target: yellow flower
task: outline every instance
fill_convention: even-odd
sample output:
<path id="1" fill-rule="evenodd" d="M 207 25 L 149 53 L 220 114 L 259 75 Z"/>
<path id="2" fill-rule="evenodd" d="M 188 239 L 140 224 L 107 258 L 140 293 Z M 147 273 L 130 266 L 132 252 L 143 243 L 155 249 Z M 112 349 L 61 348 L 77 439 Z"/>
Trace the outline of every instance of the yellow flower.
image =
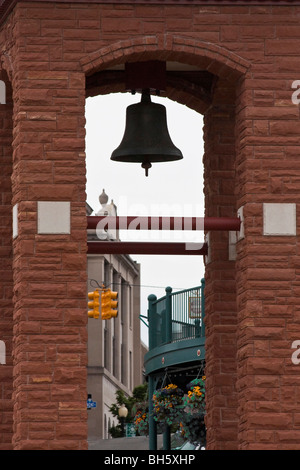
<path id="1" fill-rule="evenodd" d="M 202 393 L 199 386 L 195 386 L 197 387 L 194 387 L 193 392 L 194 390 L 195 395 L 200 396 L 202 395 Z"/>
<path id="2" fill-rule="evenodd" d="M 170 389 L 175 389 L 178 387 L 174 384 L 169 384 L 169 385 L 165 387 L 165 388 L 169 390 Z"/>
<path id="3" fill-rule="evenodd" d="M 188 393 L 188 397 L 191 398 L 194 396 L 196 397 L 200 397 L 204 394 L 201 391 L 200 387 L 199 386 L 195 386 L 192 391 L 189 391 Z"/>

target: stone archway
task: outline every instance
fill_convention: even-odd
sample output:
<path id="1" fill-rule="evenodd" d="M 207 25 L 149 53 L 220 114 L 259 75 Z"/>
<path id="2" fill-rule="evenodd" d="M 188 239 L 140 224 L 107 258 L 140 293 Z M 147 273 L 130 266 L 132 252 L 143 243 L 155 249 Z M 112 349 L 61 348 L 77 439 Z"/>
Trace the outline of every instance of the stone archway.
<path id="1" fill-rule="evenodd" d="M 114 92 L 124 92 L 124 75 L 117 73 L 113 75 L 112 70 L 128 61 L 162 60 L 187 64 L 210 74 L 211 79 L 207 90 L 199 88 L 197 96 L 194 83 L 188 83 L 182 91 L 182 81 L 176 76 L 168 79 L 168 69 L 166 96 L 188 106 L 204 115 L 205 123 L 204 129 L 205 145 L 204 165 L 206 206 L 206 216 L 236 216 L 237 208 L 235 189 L 235 131 L 237 84 L 248 71 L 249 63 L 229 51 L 211 44 L 170 35 L 143 37 L 118 42 L 95 52 L 82 59 L 81 63 L 87 77 L 87 97 Z M 235 257 L 229 256 L 229 233 L 221 233 L 210 234 L 210 252 L 206 267 L 206 277 L 208 284 L 206 295 L 206 351 L 208 448 L 233 449 L 238 448 L 238 401 L 236 389 L 237 371 L 236 357 L 237 325 L 235 272 Z M 110 76 L 104 75 L 110 69 Z"/>
<path id="2" fill-rule="evenodd" d="M 208 70 L 224 78 L 231 79 L 236 78 L 246 73 L 250 66 L 248 61 L 236 54 L 226 49 L 214 44 L 183 36 L 168 34 L 161 35 L 136 37 L 131 39 L 122 40 L 99 49 L 83 57 L 80 62 L 84 72 L 88 76 L 100 70 L 106 69 L 112 66 L 126 61 L 161 60 L 178 60 L 193 65 L 193 64 L 204 70 Z"/>

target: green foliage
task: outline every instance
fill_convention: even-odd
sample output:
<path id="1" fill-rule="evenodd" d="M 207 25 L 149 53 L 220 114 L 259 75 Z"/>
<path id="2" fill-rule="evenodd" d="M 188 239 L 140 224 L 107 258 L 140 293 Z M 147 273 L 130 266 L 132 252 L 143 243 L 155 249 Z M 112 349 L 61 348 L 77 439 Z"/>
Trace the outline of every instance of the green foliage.
<path id="1" fill-rule="evenodd" d="M 122 404 L 124 404 L 128 410 L 128 414 L 125 419 L 125 423 L 133 423 L 136 410 L 139 407 L 140 403 L 146 402 L 148 399 L 148 388 L 147 383 L 134 387 L 133 393 L 131 397 L 126 396 L 122 390 L 116 390 L 116 403 L 112 404 L 109 410 L 118 420 L 119 424 L 110 428 L 109 431 L 112 437 L 121 437 L 122 433 L 121 428 L 121 422 L 118 413 L 118 411 Z"/>
<path id="2" fill-rule="evenodd" d="M 148 397 L 148 384 L 146 383 L 143 384 L 138 386 L 134 388 L 133 393 L 133 397 L 136 402 L 142 402 L 147 401 Z"/>
<path id="3" fill-rule="evenodd" d="M 118 411 L 122 404 L 124 404 L 128 410 L 128 414 L 125 421 L 130 423 L 130 418 L 131 418 L 130 414 L 131 408 L 132 407 L 130 398 L 129 396 L 128 398 L 122 390 L 117 390 L 116 393 L 116 403 L 112 404 L 109 410 L 113 415 L 119 419 Z"/>
<path id="4" fill-rule="evenodd" d="M 122 437 L 122 430 L 121 425 L 116 425 L 118 426 L 113 426 L 110 428 L 109 429 L 109 433 L 111 434 L 112 438 L 115 438 Z"/>
<path id="5" fill-rule="evenodd" d="M 193 413 L 187 413 L 182 416 L 182 420 L 180 424 L 180 429 L 183 437 L 191 442 L 196 443 L 196 442 L 201 443 L 201 445 L 205 447 L 206 443 L 206 437 L 205 416 L 205 412 L 195 412 Z"/>

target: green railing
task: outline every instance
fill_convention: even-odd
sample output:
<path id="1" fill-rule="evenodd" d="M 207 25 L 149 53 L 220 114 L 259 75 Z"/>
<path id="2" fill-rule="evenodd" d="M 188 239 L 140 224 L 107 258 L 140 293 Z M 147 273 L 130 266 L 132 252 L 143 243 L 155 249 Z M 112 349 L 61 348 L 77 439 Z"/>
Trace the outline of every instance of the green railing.
<path id="1" fill-rule="evenodd" d="M 205 337 L 204 316 L 204 279 L 202 279 L 201 286 L 172 293 L 172 287 L 166 287 L 166 295 L 158 300 L 155 295 L 149 295 L 148 300 L 149 346 L 149 350 L 161 346 L 165 344 L 192 338 Z"/>

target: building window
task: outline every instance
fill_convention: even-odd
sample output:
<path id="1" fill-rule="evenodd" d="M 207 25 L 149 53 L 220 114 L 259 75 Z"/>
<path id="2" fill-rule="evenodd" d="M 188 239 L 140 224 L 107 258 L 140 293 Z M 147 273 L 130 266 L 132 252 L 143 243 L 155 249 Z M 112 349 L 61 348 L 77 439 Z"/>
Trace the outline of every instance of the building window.
<path id="1" fill-rule="evenodd" d="M 104 264 L 104 284 L 107 288 L 110 283 L 110 265 L 105 259 Z"/>
<path id="2" fill-rule="evenodd" d="M 116 365 L 117 358 L 116 349 L 116 343 L 115 336 L 113 336 L 112 343 L 113 359 L 112 357 L 113 365 L 113 370 L 112 372 L 115 377 L 117 376 Z"/>
<path id="3" fill-rule="evenodd" d="M 108 437 L 107 436 L 107 418 L 105 413 L 104 418 L 104 438 Z"/>
<path id="4" fill-rule="evenodd" d="M 133 388 L 133 369 L 132 365 L 133 367 L 132 360 L 132 353 L 133 352 L 129 351 L 129 381 L 131 391 Z"/>
<path id="5" fill-rule="evenodd" d="M 124 347 L 122 343 L 121 346 L 121 383 L 125 384 L 124 383 L 125 373 L 125 368 L 124 359 L 125 361 L 124 354 Z"/>
<path id="6" fill-rule="evenodd" d="M 107 370 L 108 368 L 108 336 L 108 332 L 107 328 L 104 328 L 104 366 Z"/>
<path id="7" fill-rule="evenodd" d="M 132 292 L 132 288 L 129 284 L 128 288 L 129 294 L 129 325 L 131 329 L 132 327 L 132 322 L 133 306 L 133 301 Z"/>

